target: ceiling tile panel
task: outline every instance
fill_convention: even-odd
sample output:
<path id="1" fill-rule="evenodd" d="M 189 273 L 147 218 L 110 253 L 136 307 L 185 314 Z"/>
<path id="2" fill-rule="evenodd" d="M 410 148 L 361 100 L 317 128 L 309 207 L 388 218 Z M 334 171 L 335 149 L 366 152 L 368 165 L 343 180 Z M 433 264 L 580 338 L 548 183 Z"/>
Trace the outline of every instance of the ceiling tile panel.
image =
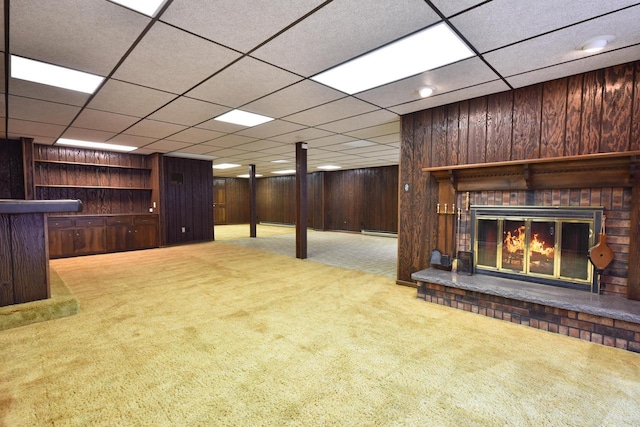
<path id="1" fill-rule="evenodd" d="M 301 80 L 299 76 L 250 57 L 245 57 L 238 61 L 187 93 L 187 96 L 235 108 L 239 107 L 251 101 L 276 91 Z"/>
<path id="2" fill-rule="evenodd" d="M 146 119 L 145 119 L 126 130 L 125 133 L 131 135 L 155 138 L 159 139 L 168 137 L 185 129 L 185 127 L 178 125 Z"/>
<path id="3" fill-rule="evenodd" d="M 165 140 L 160 140 L 145 146 L 145 149 L 148 149 L 160 152 L 181 151 L 188 147 L 189 147 L 193 144 L 188 143 L 175 141 Z"/>
<path id="4" fill-rule="evenodd" d="M 140 119 L 136 117 L 90 109 L 84 109 L 73 123 L 73 126 L 81 128 L 92 129 L 110 132 L 120 132 L 140 120 Z"/>
<path id="5" fill-rule="evenodd" d="M 355 116 L 378 109 L 378 107 L 351 97 L 347 97 L 298 113 L 286 117 L 286 120 L 310 126 L 313 126 L 334 121 L 348 117 Z"/>
<path id="6" fill-rule="evenodd" d="M 258 139 L 268 139 L 271 137 L 295 131 L 304 128 L 304 126 L 280 120 L 275 120 L 253 127 L 237 132 L 240 135 L 251 137 Z"/>
<path id="7" fill-rule="evenodd" d="M 108 141 L 111 143 L 116 143 L 122 145 L 126 145 L 139 147 L 143 147 L 155 142 L 159 138 L 154 138 L 123 134 L 118 134 Z"/>
<path id="8" fill-rule="evenodd" d="M 586 57 L 590 54 L 576 48 L 594 36 L 609 34 L 616 36 L 615 40 L 605 47 L 605 51 L 616 49 L 634 44 L 640 43 L 640 27 L 637 20 L 640 15 L 640 5 L 634 8 L 608 15 L 595 21 L 590 21 L 545 35 L 492 52 L 485 55 L 485 59 L 501 74 L 506 77 L 520 73 Z"/>
<path id="9" fill-rule="evenodd" d="M 186 142 L 193 143 L 199 143 L 213 139 L 219 137 L 223 135 L 222 133 L 213 131 L 196 128 L 188 128 L 171 136 L 169 139 L 176 141 Z"/>
<path id="10" fill-rule="evenodd" d="M 151 119 L 189 126 L 194 126 L 205 121 L 229 111 L 229 108 L 214 104 L 184 97 L 180 97 L 149 116 Z"/>
<path id="11" fill-rule="evenodd" d="M 321 129 L 339 133 L 343 133 L 382 124 L 393 121 L 398 121 L 398 116 L 394 113 L 384 110 L 378 110 L 373 112 L 372 112 L 322 125 L 318 126 Z"/>
<path id="12" fill-rule="evenodd" d="M 71 139 L 86 141 L 97 142 L 106 142 L 115 135 L 115 133 L 81 128 L 69 127 L 64 133 L 61 137 Z"/>
<path id="13" fill-rule="evenodd" d="M 275 136 L 271 138 L 271 140 L 284 143 L 291 143 L 302 142 L 332 135 L 332 132 L 327 131 L 319 129 L 311 128 L 307 128 L 301 130 L 282 135 Z"/>
<path id="14" fill-rule="evenodd" d="M 54 1 L 11 1 L 11 29 L 10 33 L 11 53 L 104 76 L 108 75 L 150 21 L 150 18 L 107 1 L 64 0 Z"/>
<path id="15" fill-rule="evenodd" d="M 460 12 L 468 9 L 486 1 L 487 0 L 458 0 L 454 1 L 448 0 L 432 0 L 433 5 L 439 10 L 446 16 L 449 17 Z"/>
<path id="16" fill-rule="evenodd" d="M 35 135 L 47 137 L 51 137 L 57 139 L 65 130 L 66 126 L 33 122 L 14 119 L 8 119 L 9 128 L 9 132 L 18 135 Z M 1 124 L 4 126 L 4 119 Z"/>
<path id="17" fill-rule="evenodd" d="M 257 50 L 252 55 L 273 64 L 305 76 L 310 76 L 423 28 L 438 21 L 440 17 L 422 0 L 361 0 L 359 1 L 334 1 Z"/>
<path id="18" fill-rule="evenodd" d="M 278 142 L 266 140 L 259 140 L 257 141 L 250 142 L 240 145 L 238 145 L 237 148 L 253 152 L 261 151 L 272 148 L 277 147 L 281 147 L 284 145 Z"/>
<path id="19" fill-rule="evenodd" d="M 421 99 L 418 90 L 426 85 L 435 87 L 435 94 L 440 94 L 498 79 L 498 75 L 493 71 L 480 59 L 476 57 L 468 59 L 405 79 L 357 94 L 357 97 L 382 107 L 387 107 Z"/>
<path id="20" fill-rule="evenodd" d="M 452 18 L 452 23 L 478 51 L 482 53 L 573 24 L 638 2 L 633 0 L 564 0 L 560 3 L 556 0 L 539 0 L 528 2 L 524 8 L 521 0 L 495 0 L 487 3 L 468 12 Z M 606 34 L 604 33 L 595 33 L 586 38 Z"/>
<path id="21" fill-rule="evenodd" d="M 393 107 L 389 107 L 389 110 L 401 115 L 459 101 L 476 97 L 508 90 L 508 86 L 500 79 L 495 81 L 474 86 L 456 91 L 449 92 L 444 94 L 439 94 L 412 102 L 397 105 Z"/>
<path id="22" fill-rule="evenodd" d="M 369 138 L 373 138 L 388 135 L 394 134 L 398 134 L 400 130 L 400 122 L 398 121 L 388 123 L 348 132 L 346 134 L 355 138 L 368 140 Z"/>
<path id="23" fill-rule="evenodd" d="M 218 147 L 219 148 L 226 148 L 238 146 L 244 144 L 255 141 L 255 138 L 252 138 L 240 135 L 226 135 L 218 138 L 214 139 L 204 142 L 205 145 Z"/>
<path id="24" fill-rule="evenodd" d="M 138 117 L 144 117 L 174 99 L 175 95 L 115 80 L 109 80 L 90 102 L 88 106 L 90 108 Z"/>
<path id="25" fill-rule="evenodd" d="M 343 97 L 343 93 L 314 82 L 309 80 L 306 80 L 288 87 L 244 106 L 245 110 L 275 118 L 279 118 L 311 108 Z"/>
<path id="26" fill-rule="evenodd" d="M 214 1 L 206 0 L 174 0 L 169 8 L 162 16 L 162 20 L 209 39 L 243 52 L 247 52 L 300 18 L 321 4 L 325 0 L 288 0 L 284 1 L 262 0 L 218 0 Z"/>
<path id="27" fill-rule="evenodd" d="M 157 22 L 145 36 L 114 74 L 115 78 L 126 81 L 164 90 L 178 94 L 183 93 L 239 57 L 238 53 L 162 23 Z"/>
<path id="28" fill-rule="evenodd" d="M 79 107 L 72 106 L 50 102 L 14 96 L 9 96 L 9 118 L 14 118 L 52 124 L 69 125 L 80 109 Z"/>
<path id="29" fill-rule="evenodd" d="M 188 147 L 179 150 L 177 151 L 187 153 L 194 154 L 206 154 L 210 153 L 213 149 L 213 147 L 203 145 L 199 144 L 200 145 L 192 145 Z"/>
<path id="30" fill-rule="evenodd" d="M 23 80 L 10 78 L 9 83 L 9 93 L 14 95 L 66 104 L 82 107 L 89 98 L 89 94 L 79 92 L 55 87 L 31 82 Z M 4 84 L 2 84 L 2 92 L 4 92 Z"/>
<path id="31" fill-rule="evenodd" d="M 319 138 L 315 139 L 309 141 L 309 146 L 313 148 L 314 147 L 322 147 L 329 146 L 346 142 L 352 141 L 355 139 L 346 135 L 332 134 L 334 135 Z"/>

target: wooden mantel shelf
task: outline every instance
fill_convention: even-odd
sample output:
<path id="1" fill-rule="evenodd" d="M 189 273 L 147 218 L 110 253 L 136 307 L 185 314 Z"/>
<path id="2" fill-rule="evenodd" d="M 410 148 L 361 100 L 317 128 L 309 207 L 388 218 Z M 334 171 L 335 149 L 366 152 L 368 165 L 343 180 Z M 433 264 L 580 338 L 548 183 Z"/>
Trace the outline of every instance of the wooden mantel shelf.
<path id="1" fill-rule="evenodd" d="M 515 190 L 537 189 L 601 187 L 631 187 L 636 170 L 640 164 L 640 151 L 630 151 L 626 152 L 604 153 L 556 158 L 533 159 L 477 164 L 422 168 L 423 172 L 431 173 L 438 181 L 449 181 L 457 191 Z"/>

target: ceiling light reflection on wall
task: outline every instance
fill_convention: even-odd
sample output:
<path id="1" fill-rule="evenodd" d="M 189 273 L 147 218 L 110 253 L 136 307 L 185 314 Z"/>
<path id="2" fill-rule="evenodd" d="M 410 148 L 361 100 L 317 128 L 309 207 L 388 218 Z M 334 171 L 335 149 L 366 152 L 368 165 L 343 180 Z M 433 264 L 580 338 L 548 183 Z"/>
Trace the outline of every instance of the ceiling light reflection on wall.
<path id="1" fill-rule="evenodd" d="M 11 55 L 11 77 L 14 78 L 57 87 L 91 94 L 95 92 L 104 79 L 103 77 L 63 67 L 45 63 L 13 55 Z"/>
<path id="2" fill-rule="evenodd" d="M 240 174 L 242 175 L 237 175 L 238 178 L 250 178 L 250 175 L 248 174 Z M 255 177 L 258 178 L 264 176 L 260 174 L 255 174 Z"/>
<path id="3" fill-rule="evenodd" d="M 213 119 L 215 120 L 249 127 L 255 126 L 274 120 L 273 118 L 257 114 L 235 109 Z"/>
<path id="4" fill-rule="evenodd" d="M 71 146 L 83 148 L 89 148 L 110 151 L 118 151 L 127 152 L 132 151 L 137 149 L 139 147 L 128 146 L 98 142 L 94 142 L 79 140 L 68 139 L 64 138 L 61 138 L 55 143 L 60 145 Z"/>
<path id="5" fill-rule="evenodd" d="M 357 93 L 455 62 L 468 58 L 474 55 L 469 47 L 443 22 L 404 38 L 314 76 L 313 80 L 349 94 Z"/>
<path id="6" fill-rule="evenodd" d="M 588 53 L 593 53 L 598 52 L 604 49 L 606 45 L 615 40 L 615 37 L 610 35 L 606 35 L 604 36 L 600 36 L 592 38 L 588 40 L 577 48 L 577 50 L 581 50 Z"/>
<path id="7" fill-rule="evenodd" d="M 119 4 L 128 8 L 139 12 L 151 17 L 154 17 L 157 12 L 166 0 L 111 0 L 115 3 Z"/>
<path id="8" fill-rule="evenodd" d="M 224 163 L 219 163 L 221 164 L 216 164 L 212 165 L 212 168 L 215 169 L 220 169 L 220 170 L 233 168 L 242 166 L 238 164 Z"/>

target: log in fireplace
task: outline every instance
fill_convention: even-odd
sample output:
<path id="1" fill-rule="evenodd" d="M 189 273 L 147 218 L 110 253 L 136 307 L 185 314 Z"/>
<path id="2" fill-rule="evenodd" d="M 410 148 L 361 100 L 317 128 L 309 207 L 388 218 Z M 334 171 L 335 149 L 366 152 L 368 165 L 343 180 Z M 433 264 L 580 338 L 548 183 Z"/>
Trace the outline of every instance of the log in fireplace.
<path id="1" fill-rule="evenodd" d="M 493 206 L 471 206 L 471 235 L 475 269 L 476 273 L 493 275 L 551 285 L 584 290 L 599 293 L 598 276 L 588 257 L 589 249 L 596 243 L 595 238 L 599 235 L 603 214 L 603 207 L 531 207 Z"/>

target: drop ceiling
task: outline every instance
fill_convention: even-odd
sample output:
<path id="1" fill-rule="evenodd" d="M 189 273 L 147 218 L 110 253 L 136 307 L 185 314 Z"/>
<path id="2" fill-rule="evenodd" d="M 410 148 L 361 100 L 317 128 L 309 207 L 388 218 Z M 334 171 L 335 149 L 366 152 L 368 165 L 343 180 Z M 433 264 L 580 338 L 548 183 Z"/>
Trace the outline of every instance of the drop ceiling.
<path id="1" fill-rule="evenodd" d="M 400 146 L 400 115 L 436 106 L 640 59 L 640 2 L 617 0 L 495 0 L 491 1 L 451 0 L 168 0 L 158 14 L 152 18 L 106 0 L 7 1 L 9 9 L 1 9 L 0 45 L 4 52 L 107 77 L 105 83 L 93 96 L 10 78 L 2 63 L 2 127 L 7 138 L 31 137 L 40 144 L 55 144 L 59 137 L 138 146 L 134 153 L 203 156 L 217 163 L 237 163 L 242 167 L 215 171 L 216 176 L 233 177 L 246 172 L 248 164 L 255 164 L 258 173 L 270 177 L 274 170 L 289 169 L 295 161 L 295 142 L 308 142 L 308 168 L 311 173 L 321 165 L 334 164 L 347 169 L 398 164 Z M 468 44 L 475 53 L 474 57 L 351 96 L 313 81 L 312 77 L 336 65 L 445 20 Z M 235 108 L 276 118 L 270 122 L 250 128 L 212 120 Z M 613 35 L 616 39 L 597 55 L 575 49 L 589 39 L 601 35 Z M 437 87 L 432 97 L 421 99 L 417 90 L 426 85 Z M 286 159 L 292 164 L 272 162 Z"/>

